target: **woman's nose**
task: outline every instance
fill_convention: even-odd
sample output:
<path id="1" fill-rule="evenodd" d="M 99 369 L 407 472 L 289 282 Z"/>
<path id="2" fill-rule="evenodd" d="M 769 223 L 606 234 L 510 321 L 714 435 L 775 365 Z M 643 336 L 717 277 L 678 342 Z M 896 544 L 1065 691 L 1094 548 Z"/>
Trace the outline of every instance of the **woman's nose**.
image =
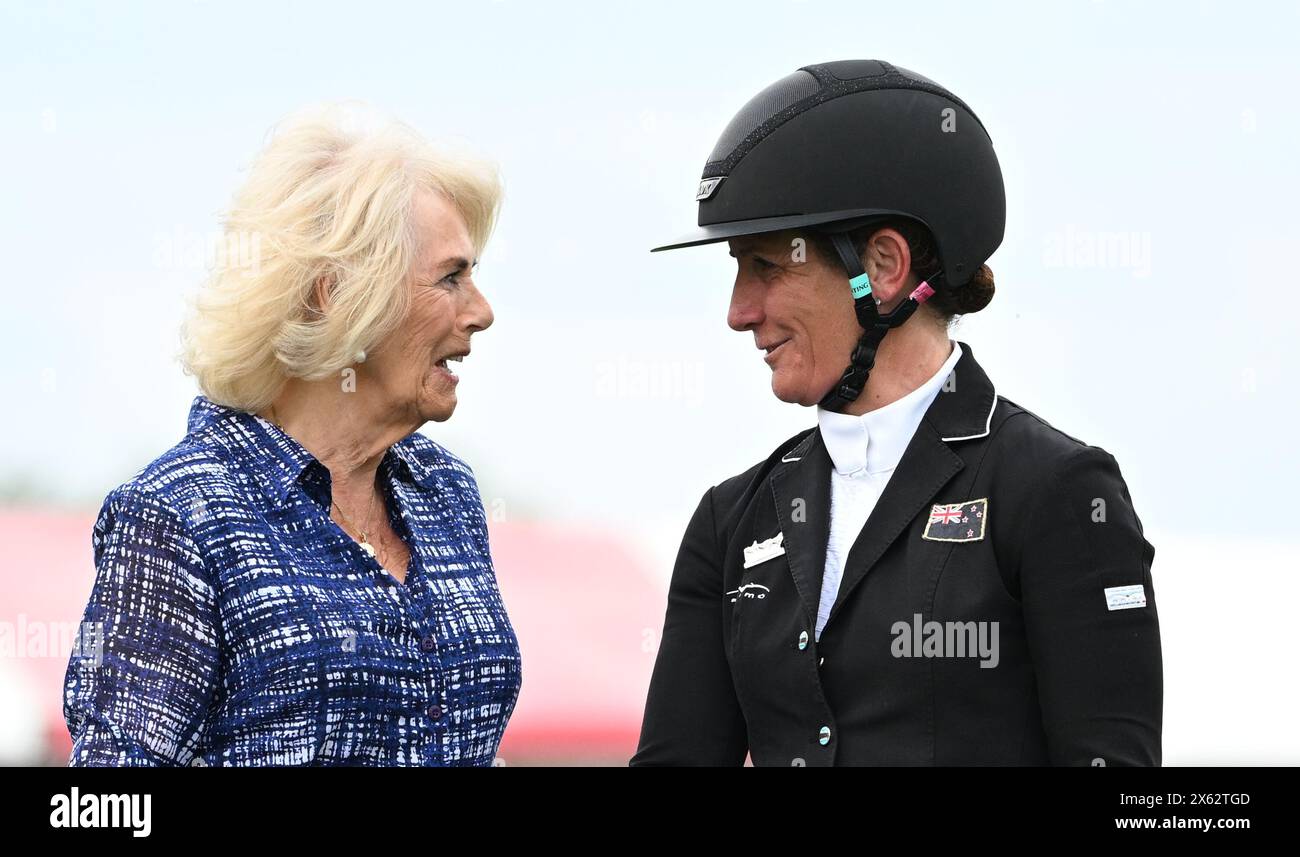
<path id="1" fill-rule="evenodd" d="M 738 275 L 733 291 L 728 312 L 728 324 L 733 330 L 740 331 L 748 330 L 762 323 L 764 316 L 762 305 L 762 295 L 761 284 L 748 281 Z"/>
<path id="2" fill-rule="evenodd" d="M 471 303 L 468 314 L 468 327 L 474 331 L 480 331 L 490 327 L 494 320 L 494 314 L 489 303 L 476 286 L 471 286 L 473 291 Z"/>

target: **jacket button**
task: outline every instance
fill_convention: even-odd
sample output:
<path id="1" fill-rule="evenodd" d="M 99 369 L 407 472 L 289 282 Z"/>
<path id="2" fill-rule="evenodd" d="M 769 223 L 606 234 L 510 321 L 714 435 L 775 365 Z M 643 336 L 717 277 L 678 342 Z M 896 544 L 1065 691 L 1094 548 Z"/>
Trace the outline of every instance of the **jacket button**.
<path id="1" fill-rule="evenodd" d="M 798 638 L 798 648 L 801 652 L 806 649 L 809 641 L 809 634 L 805 631 L 802 630 Z"/>
<path id="2" fill-rule="evenodd" d="M 432 720 L 436 720 L 442 717 L 443 711 L 442 707 L 436 704 L 429 706 L 426 710 L 427 716 Z"/>
<path id="3" fill-rule="evenodd" d="M 825 746 L 829 744 L 831 737 L 831 731 L 828 726 L 824 726 L 820 729 L 819 736 L 819 744 Z"/>
<path id="4" fill-rule="evenodd" d="M 422 639 L 421 644 L 423 651 L 430 652 L 436 648 L 436 639 L 432 636 L 427 636 Z"/>

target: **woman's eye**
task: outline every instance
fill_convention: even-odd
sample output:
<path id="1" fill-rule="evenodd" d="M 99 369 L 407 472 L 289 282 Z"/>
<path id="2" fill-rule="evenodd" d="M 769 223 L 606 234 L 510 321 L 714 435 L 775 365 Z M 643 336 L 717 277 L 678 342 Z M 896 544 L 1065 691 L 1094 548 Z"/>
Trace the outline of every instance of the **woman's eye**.
<path id="1" fill-rule="evenodd" d="M 468 277 L 472 277 L 477 270 L 478 262 L 474 261 L 467 270 L 463 267 L 455 270 L 450 273 L 441 280 L 439 284 L 454 288 L 459 288 L 462 284 L 462 280 Z"/>

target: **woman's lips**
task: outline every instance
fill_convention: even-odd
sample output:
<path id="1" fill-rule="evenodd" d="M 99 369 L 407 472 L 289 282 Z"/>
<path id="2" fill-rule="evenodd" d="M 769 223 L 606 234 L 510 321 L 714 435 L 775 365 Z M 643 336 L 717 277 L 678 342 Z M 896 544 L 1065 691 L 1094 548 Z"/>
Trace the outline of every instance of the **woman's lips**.
<path id="1" fill-rule="evenodd" d="M 449 383 L 454 386 L 459 382 L 458 376 L 449 369 L 448 360 L 445 358 L 435 363 L 434 372 L 443 375 Z"/>
<path id="2" fill-rule="evenodd" d="M 768 351 L 764 358 L 765 362 L 770 366 L 772 366 L 777 355 L 781 353 L 783 348 L 790 340 L 787 339 Z"/>

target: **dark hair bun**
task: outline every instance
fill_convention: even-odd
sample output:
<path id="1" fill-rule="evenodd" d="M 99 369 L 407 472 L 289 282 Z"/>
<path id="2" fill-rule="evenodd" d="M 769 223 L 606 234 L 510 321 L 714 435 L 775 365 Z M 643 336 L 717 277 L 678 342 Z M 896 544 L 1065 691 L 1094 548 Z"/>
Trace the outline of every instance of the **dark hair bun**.
<path id="1" fill-rule="evenodd" d="M 955 315 L 977 312 L 985 308 L 991 301 L 995 291 L 994 276 L 987 264 L 981 266 L 970 281 L 951 292 L 951 300 L 946 302 Z"/>

